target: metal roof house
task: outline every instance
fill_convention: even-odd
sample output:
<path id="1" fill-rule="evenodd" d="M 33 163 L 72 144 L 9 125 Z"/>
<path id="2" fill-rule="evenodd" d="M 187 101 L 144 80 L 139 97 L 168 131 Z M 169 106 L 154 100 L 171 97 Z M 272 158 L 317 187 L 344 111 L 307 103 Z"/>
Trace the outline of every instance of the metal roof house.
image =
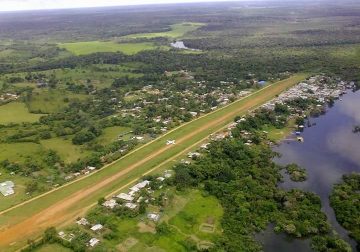
<path id="1" fill-rule="evenodd" d="M 4 195 L 2 196 L 6 196 L 4 197 L 11 195 L 15 193 L 14 188 L 15 184 L 11 181 L 7 181 L 0 183 L 0 193 Z"/>

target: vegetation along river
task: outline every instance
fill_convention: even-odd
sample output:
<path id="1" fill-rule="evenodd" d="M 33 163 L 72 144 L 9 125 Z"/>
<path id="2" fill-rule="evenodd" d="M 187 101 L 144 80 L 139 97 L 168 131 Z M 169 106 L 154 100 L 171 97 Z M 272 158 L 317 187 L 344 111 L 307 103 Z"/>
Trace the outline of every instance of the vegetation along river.
<path id="1" fill-rule="evenodd" d="M 360 172 L 360 134 L 353 133 L 354 126 L 360 124 L 360 92 L 353 92 L 349 91 L 341 100 L 336 101 L 333 107 L 328 109 L 326 114 L 316 118 L 310 118 L 310 122 L 313 126 L 307 127 L 301 135 L 304 139 L 303 143 L 288 140 L 284 140 L 280 145 L 275 147 L 274 150 L 282 155 L 274 161 L 282 166 L 291 163 L 296 163 L 307 170 L 308 177 L 306 181 L 302 182 L 293 182 L 285 175 L 284 182 L 280 186 L 285 189 L 298 188 L 308 191 L 314 192 L 320 196 L 322 203 L 322 209 L 326 214 L 330 223 L 333 227 L 343 239 L 350 243 L 355 252 L 355 242 L 348 237 L 346 229 L 345 231 L 336 220 L 334 212 L 329 203 L 329 196 L 334 184 L 340 182 L 343 174 L 348 174 L 352 172 Z M 295 249 L 298 252 L 306 251 L 311 251 L 309 240 L 295 240 L 288 238 L 284 235 L 276 235 L 272 230 L 272 225 L 267 230 L 258 236 L 258 238 L 264 246 L 265 251 L 290 251 Z"/>

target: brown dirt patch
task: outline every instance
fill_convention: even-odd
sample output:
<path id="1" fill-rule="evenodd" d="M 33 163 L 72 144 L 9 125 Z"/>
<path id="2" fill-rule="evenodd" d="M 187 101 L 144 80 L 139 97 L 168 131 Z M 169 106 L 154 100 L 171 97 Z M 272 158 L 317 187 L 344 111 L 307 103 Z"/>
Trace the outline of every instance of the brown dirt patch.
<path id="1" fill-rule="evenodd" d="M 155 234 L 156 232 L 155 225 L 153 224 L 148 223 L 150 224 L 148 224 L 143 222 L 139 222 L 137 225 L 139 229 L 137 230 L 141 233 L 150 233 Z"/>

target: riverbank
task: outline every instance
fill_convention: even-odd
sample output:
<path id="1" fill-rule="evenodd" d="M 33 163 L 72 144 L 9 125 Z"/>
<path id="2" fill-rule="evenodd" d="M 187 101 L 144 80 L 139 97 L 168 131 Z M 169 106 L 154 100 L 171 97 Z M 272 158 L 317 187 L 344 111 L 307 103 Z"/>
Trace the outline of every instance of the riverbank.
<path id="1" fill-rule="evenodd" d="M 337 221 L 334 212 L 329 203 L 329 196 L 335 183 L 340 182 L 342 175 L 355 171 L 360 172 L 360 160 L 357 156 L 357 151 L 360 147 L 359 142 L 360 138 L 352 132 L 354 125 L 358 122 L 359 114 L 356 110 L 360 105 L 360 94 L 349 92 L 340 99 L 334 103 L 332 107 L 327 107 L 326 114 L 316 117 L 309 117 L 309 122 L 301 134 L 305 142 L 300 143 L 286 139 L 281 142 L 280 145 L 273 148 L 276 152 L 280 153 L 281 157 L 275 159 L 276 164 L 285 165 L 291 163 L 296 163 L 307 170 L 308 174 L 308 179 L 303 182 L 293 182 L 286 175 L 284 182 L 280 184 L 280 187 L 286 190 L 290 190 L 294 188 L 299 188 L 306 191 L 311 191 L 320 196 L 322 203 L 322 209 L 326 214 L 329 221 L 338 234 L 351 245 L 355 252 L 355 241 L 348 237 L 348 232 Z M 270 235 L 268 230 L 262 241 L 266 247 L 285 247 L 288 242 L 281 237 L 274 234 Z M 296 244 L 299 251 L 312 251 L 308 242 Z M 294 137 L 295 133 L 290 136 Z"/>

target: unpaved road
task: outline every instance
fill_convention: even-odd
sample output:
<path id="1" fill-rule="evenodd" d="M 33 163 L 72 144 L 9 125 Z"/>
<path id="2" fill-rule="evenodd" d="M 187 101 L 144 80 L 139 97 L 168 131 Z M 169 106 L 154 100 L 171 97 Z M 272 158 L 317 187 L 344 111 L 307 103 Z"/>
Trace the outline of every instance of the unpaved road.
<path id="1" fill-rule="evenodd" d="M 73 209 L 80 200 L 89 197 L 94 193 L 108 186 L 113 182 L 122 178 L 131 172 L 145 164 L 150 160 L 173 147 L 164 145 L 162 148 L 154 150 L 151 154 L 121 170 L 113 176 L 108 177 L 89 187 L 84 188 L 58 201 L 54 204 L 32 215 L 25 219 L 7 226 L 0 227 L 0 251 L 13 251 L 22 246 L 27 239 L 33 239 L 39 236 L 43 230 L 50 226 L 58 226 L 66 222 L 74 220 L 81 211 L 77 208 Z M 239 114 L 247 111 L 261 104 L 270 99 L 275 95 L 281 93 L 284 89 L 296 83 L 290 84 L 275 84 L 260 91 L 261 95 L 258 94 L 247 102 L 241 105 L 232 111 L 202 126 L 195 129 L 190 133 L 181 137 L 176 139 L 176 145 L 186 144 L 187 141 L 203 131 L 208 130 L 214 127 L 220 128 L 227 122 Z M 26 211 L 26 203 L 20 206 Z M 87 208 L 91 205 L 83 207 Z M 97 197 L 94 201 L 96 203 Z"/>

